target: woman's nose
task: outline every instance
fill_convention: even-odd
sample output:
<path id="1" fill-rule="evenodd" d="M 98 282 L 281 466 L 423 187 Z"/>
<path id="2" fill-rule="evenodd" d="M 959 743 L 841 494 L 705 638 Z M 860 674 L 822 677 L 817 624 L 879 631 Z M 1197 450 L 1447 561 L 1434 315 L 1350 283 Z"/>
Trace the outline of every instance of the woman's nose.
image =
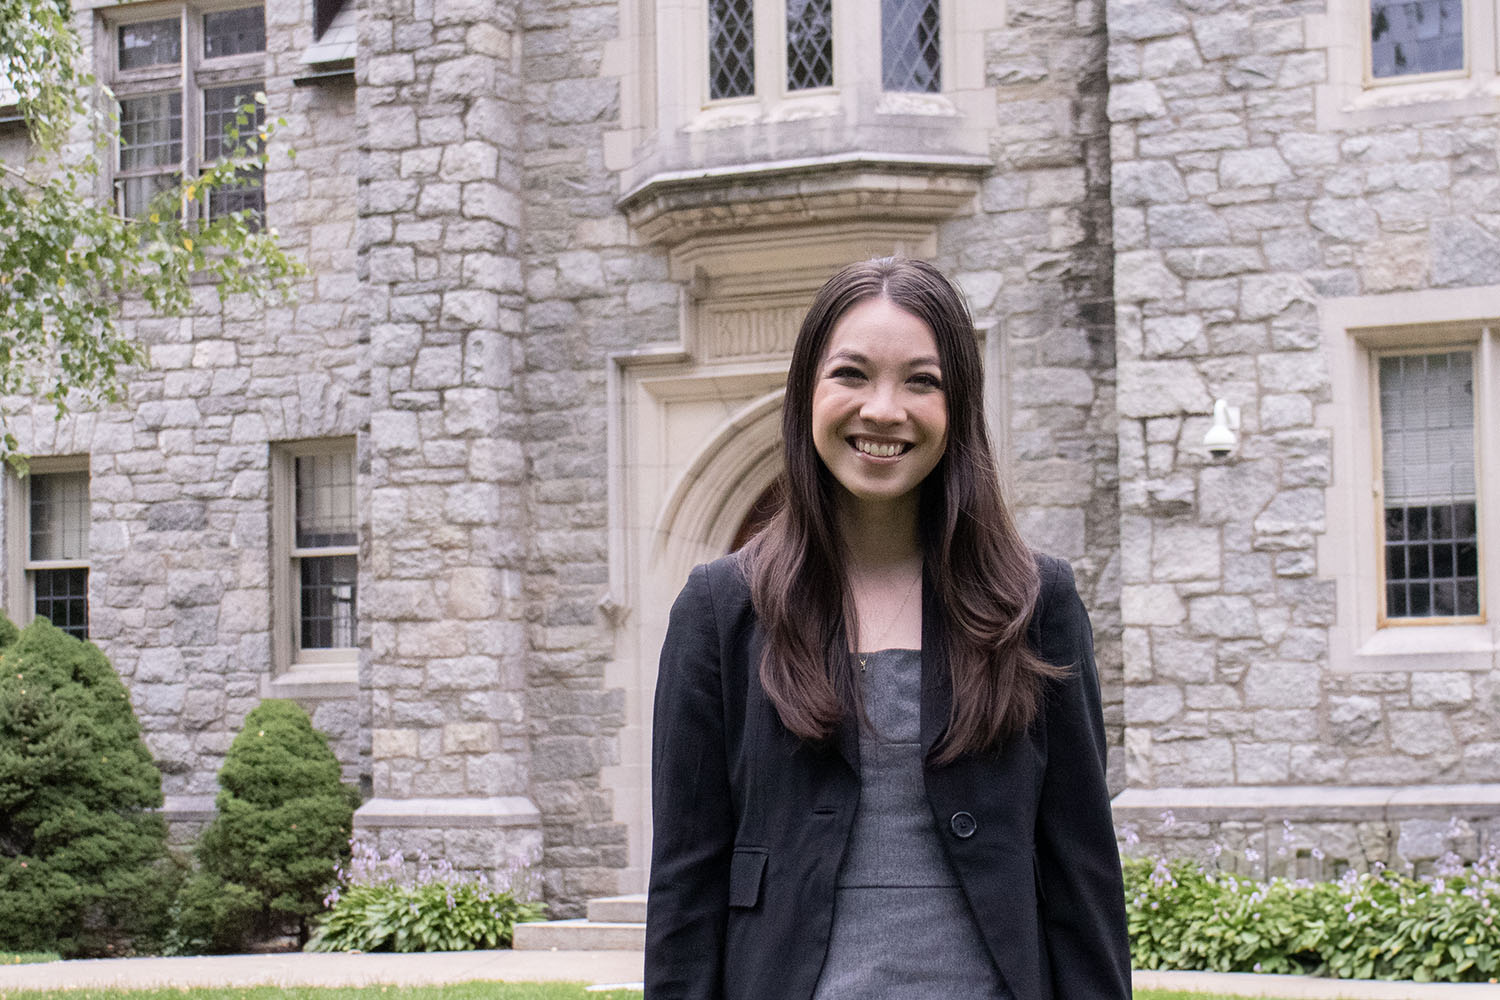
<path id="1" fill-rule="evenodd" d="M 905 411 L 899 396 L 899 386 L 876 381 L 873 385 L 860 411 L 861 418 L 871 422 L 882 423 L 898 422 L 904 418 Z"/>

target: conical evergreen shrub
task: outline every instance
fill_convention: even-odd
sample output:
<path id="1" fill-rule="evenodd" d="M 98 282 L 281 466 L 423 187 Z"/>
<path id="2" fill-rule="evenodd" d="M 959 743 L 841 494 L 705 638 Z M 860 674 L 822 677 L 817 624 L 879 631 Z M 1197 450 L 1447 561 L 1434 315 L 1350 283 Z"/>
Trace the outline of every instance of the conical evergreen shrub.
<path id="1" fill-rule="evenodd" d="M 200 871 L 183 895 L 184 918 L 195 906 L 199 924 L 195 932 L 209 950 L 228 950 L 276 935 L 292 925 L 305 942 L 308 918 L 323 910 L 323 899 L 335 883 L 335 867 L 348 859 L 353 811 L 360 801 L 357 789 L 341 781 L 340 766 L 323 735 L 314 729 L 304 709 L 288 700 L 266 700 L 248 714 L 243 728 L 231 745 L 220 773 L 216 818 L 198 841 Z"/>
<path id="2" fill-rule="evenodd" d="M 143 741 L 126 689 L 101 651 L 39 619 L 20 631 L 0 614 L 0 951 L 55 950 L 66 956 L 151 947 L 164 928 L 172 887 L 167 857 L 165 824 L 157 810 L 163 803 L 160 773 Z"/>

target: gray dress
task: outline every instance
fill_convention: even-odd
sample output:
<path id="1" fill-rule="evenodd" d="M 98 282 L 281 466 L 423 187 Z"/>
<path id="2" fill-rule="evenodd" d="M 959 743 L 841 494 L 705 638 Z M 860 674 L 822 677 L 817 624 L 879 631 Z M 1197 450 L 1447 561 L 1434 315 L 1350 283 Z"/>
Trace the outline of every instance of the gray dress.
<path id="1" fill-rule="evenodd" d="M 860 730 L 861 792 L 849 844 L 838 875 L 830 944 L 813 1000 L 1009 1000 L 941 843 L 924 791 L 919 733 L 920 719 L 921 651 L 894 649 L 869 653 L 861 681 L 865 710 L 874 731 Z"/>

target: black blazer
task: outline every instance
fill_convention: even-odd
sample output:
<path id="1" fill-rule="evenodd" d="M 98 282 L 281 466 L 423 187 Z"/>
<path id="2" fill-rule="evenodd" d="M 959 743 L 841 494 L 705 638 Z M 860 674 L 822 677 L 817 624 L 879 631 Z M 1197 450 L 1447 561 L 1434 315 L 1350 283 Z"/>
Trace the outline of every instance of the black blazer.
<path id="1" fill-rule="evenodd" d="M 695 568 L 672 609 L 656 691 L 652 773 L 654 836 L 648 903 L 645 1000 L 808 1000 L 827 954 L 838 870 L 859 799 L 858 724 L 850 720 L 830 745 L 808 744 L 787 732 L 758 680 L 761 639 L 744 574 L 733 555 Z M 1035 649 L 1051 663 L 1074 666 L 1065 679 L 1049 683 L 1042 712 L 1027 733 L 1011 739 L 997 752 L 923 770 L 933 819 L 996 966 L 1014 1000 L 1129 1000 L 1131 987 L 1123 887 L 1104 774 L 1106 752 L 1090 625 L 1067 563 L 1040 555 L 1041 590 L 1029 632 Z M 921 736 L 929 751 L 947 722 L 951 694 L 932 593 L 924 587 Z"/>

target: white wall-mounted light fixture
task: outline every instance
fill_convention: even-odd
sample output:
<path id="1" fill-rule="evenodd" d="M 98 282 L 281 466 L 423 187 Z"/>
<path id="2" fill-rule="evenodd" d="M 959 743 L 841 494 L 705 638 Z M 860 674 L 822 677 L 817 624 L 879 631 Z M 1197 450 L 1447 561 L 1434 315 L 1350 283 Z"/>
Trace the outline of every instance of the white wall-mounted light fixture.
<path id="1" fill-rule="evenodd" d="M 1203 443 L 1212 459 L 1224 459 L 1232 455 L 1238 445 L 1238 431 L 1240 427 L 1240 407 L 1231 407 L 1225 399 L 1215 399 L 1213 424 L 1204 436 Z"/>

